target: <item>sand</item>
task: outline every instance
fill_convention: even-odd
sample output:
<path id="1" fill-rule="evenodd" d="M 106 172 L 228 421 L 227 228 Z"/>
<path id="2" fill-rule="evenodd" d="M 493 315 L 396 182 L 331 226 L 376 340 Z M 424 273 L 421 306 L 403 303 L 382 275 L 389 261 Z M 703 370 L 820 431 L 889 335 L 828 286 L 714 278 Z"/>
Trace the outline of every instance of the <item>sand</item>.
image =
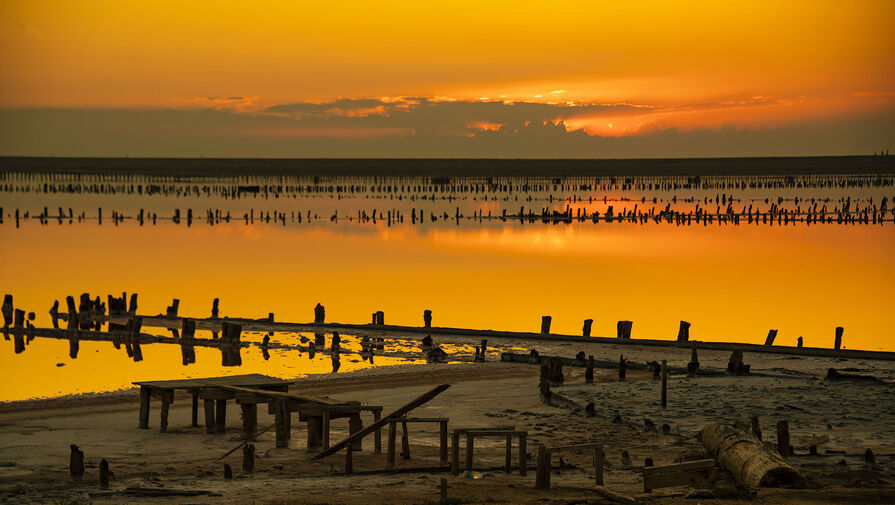
<path id="1" fill-rule="evenodd" d="M 583 369 L 566 368 L 566 384 L 553 390 L 582 402 L 595 401 L 598 417 L 592 418 L 541 403 L 537 393 L 538 369 L 532 365 L 489 362 L 482 364 L 420 365 L 369 369 L 345 374 L 309 377 L 298 384 L 295 390 L 384 406 L 387 413 L 437 384 L 450 383 L 452 388 L 412 413 L 418 417 L 449 416 L 451 427 L 514 425 L 529 432 L 529 453 L 535 454 L 537 446 L 597 442 L 605 444 L 605 484 L 612 490 L 655 503 L 736 503 L 740 500 L 686 500 L 687 487 L 667 488 L 642 496 L 641 465 L 648 456 L 658 465 L 673 463 L 681 453 L 700 453 L 702 447 L 692 435 L 707 421 L 735 421 L 757 413 L 765 426 L 766 439 L 774 440 L 771 424 L 783 416 L 790 420 L 794 442 L 807 435 L 828 434 L 831 440 L 817 457 L 798 455 L 789 460 L 809 477 L 809 490 L 761 490 L 753 503 L 895 503 L 895 419 L 891 385 L 832 384 L 813 378 L 766 377 L 670 378 L 668 411 L 658 409 L 658 385 L 647 372 L 629 371 L 627 382 L 619 383 L 613 370 L 597 370 L 596 384 L 583 385 Z M 344 452 L 313 462 L 305 449 L 305 426 L 294 420 L 289 449 L 276 449 L 272 432 L 259 436 L 255 476 L 241 476 L 241 452 L 216 460 L 242 441 L 238 407 L 229 406 L 227 433 L 207 436 L 202 428 L 190 428 L 190 397 L 178 395 L 171 411 L 168 434 L 158 433 L 158 404 L 154 402 L 149 430 L 137 429 L 138 404 L 132 392 L 85 400 L 71 399 L 30 403 L 27 410 L 6 404 L 0 410 L 0 503 L 140 503 L 375 504 L 398 503 L 438 503 L 438 480 L 448 478 L 450 497 L 465 503 L 607 503 L 590 489 L 593 479 L 589 455 L 563 455 L 564 468 L 552 477 L 553 489 L 535 492 L 533 462 L 527 476 L 503 473 L 503 440 L 483 440 L 476 443 L 476 465 L 483 477 L 472 479 L 436 471 L 383 472 L 386 456 L 372 454 L 372 436 L 364 441 L 364 451 L 356 455 L 354 476 L 343 476 Z M 438 435 L 436 425 L 410 425 L 411 460 L 398 459 L 398 469 L 438 465 Z M 123 491 L 134 488 L 206 490 L 219 495 L 164 498 L 129 496 Z M 80 483 L 72 483 L 68 475 L 69 444 L 75 443 L 86 453 L 87 473 Z M 106 457 L 116 477 L 108 491 L 99 490 L 97 464 Z M 643 417 L 671 426 L 670 436 L 643 430 Z M 877 467 L 865 467 L 860 456 L 868 446 L 877 453 Z M 333 422 L 333 442 L 347 436 L 347 421 Z M 259 407 L 259 426 L 272 425 L 272 417 Z M 223 463 L 233 466 L 235 480 L 223 480 Z M 622 463 L 621 451 L 629 452 L 632 464 Z M 622 425 L 611 422 L 616 413 L 622 416 Z"/>

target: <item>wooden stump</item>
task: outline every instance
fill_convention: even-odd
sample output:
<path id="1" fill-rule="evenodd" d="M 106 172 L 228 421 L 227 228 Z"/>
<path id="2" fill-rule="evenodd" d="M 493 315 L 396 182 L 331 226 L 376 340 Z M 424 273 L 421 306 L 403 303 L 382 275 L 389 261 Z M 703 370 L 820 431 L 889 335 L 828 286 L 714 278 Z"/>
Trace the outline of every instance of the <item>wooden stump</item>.
<path id="1" fill-rule="evenodd" d="M 618 368 L 618 377 L 619 381 L 624 381 L 626 378 L 627 360 L 624 359 L 623 355 L 620 355 L 620 358 Z"/>
<path id="2" fill-rule="evenodd" d="M 224 466 L 224 479 L 227 480 L 232 480 L 233 476 L 232 471 L 232 469 L 230 465 L 225 463 Z"/>
<path id="3" fill-rule="evenodd" d="M 590 355 L 588 358 L 588 362 L 587 367 L 585 371 L 585 384 L 592 384 L 594 379 L 594 356 Z"/>
<path id="4" fill-rule="evenodd" d="M 680 322 L 679 331 L 677 338 L 677 341 L 681 342 L 685 342 L 689 341 L 689 329 L 691 325 L 689 322 L 681 320 Z"/>
<path id="5" fill-rule="evenodd" d="M 631 335 L 633 322 L 631 321 L 618 321 L 617 326 L 617 338 L 622 339 L 630 339 Z"/>
<path id="6" fill-rule="evenodd" d="M 758 416 L 752 416 L 750 420 L 751 427 L 751 431 L 753 435 L 757 440 L 762 441 L 763 437 Z"/>
<path id="7" fill-rule="evenodd" d="M 104 457 L 99 464 L 99 480 L 100 488 L 105 489 L 109 488 L 110 473 L 108 461 Z"/>
<path id="8" fill-rule="evenodd" d="M 593 319 L 585 319 L 583 323 L 582 334 L 582 335 L 587 337 L 591 336 L 591 334 Z"/>
<path id="9" fill-rule="evenodd" d="M 255 448 L 254 444 L 246 444 L 243 448 L 243 474 L 254 474 L 255 454 Z"/>
<path id="10" fill-rule="evenodd" d="M 787 420 L 781 420 L 776 424 L 777 434 L 777 449 L 781 456 L 785 458 L 790 456 L 790 436 L 788 424 Z"/>
<path id="11" fill-rule="evenodd" d="M 73 444 L 69 446 L 71 450 L 70 457 L 70 475 L 73 480 L 80 481 L 84 474 L 84 453 L 75 445 Z"/>
<path id="12" fill-rule="evenodd" d="M 663 409 L 667 408 L 667 360 L 662 360 L 661 365 L 661 406 Z"/>

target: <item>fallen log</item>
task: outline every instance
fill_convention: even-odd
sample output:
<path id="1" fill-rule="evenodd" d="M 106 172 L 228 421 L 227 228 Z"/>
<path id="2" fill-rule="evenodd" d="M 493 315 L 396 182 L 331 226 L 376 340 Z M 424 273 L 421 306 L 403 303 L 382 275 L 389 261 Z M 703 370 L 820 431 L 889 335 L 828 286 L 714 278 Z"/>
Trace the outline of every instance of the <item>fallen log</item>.
<path id="1" fill-rule="evenodd" d="M 749 488 L 766 487 L 780 487 L 803 488 L 807 485 L 805 479 L 796 469 L 791 466 L 777 453 L 764 447 L 762 443 L 750 433 L 731 427 L 713 423 L 705 427 L 701 433 L 701 441 L 718 463 L 732 473 L 739 483 Z"/>

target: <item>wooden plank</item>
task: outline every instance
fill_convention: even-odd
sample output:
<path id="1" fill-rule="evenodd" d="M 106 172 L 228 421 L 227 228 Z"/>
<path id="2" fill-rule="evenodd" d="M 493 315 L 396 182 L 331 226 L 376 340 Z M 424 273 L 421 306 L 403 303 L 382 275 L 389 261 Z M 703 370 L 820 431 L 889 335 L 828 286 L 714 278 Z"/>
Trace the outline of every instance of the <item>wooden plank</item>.
<path id="1" fill-rule="evenodd" d="M 717 481 L 719 477 L 719 472 L 718 468 L 713 468 L 691 469 L 678 471 L 659 473 L 644 473 L 644 492 L 649 493 L 654 489 L 666 487 L 688 485 L 696 485 L 710 483 Z"/>
<path id="2" fill-rule="evenodd" d="M 477 436 L 503 436 L 507 435 L 512 436 L 516 436 L 527 435 L 527 431 L 517 430 L 465 430 L 466 435 Z"/>
<path id="3" fill-rule="evenodd" d="M 339 401 L 324 397 L 315 397 L 296 393 L 273 391 L 250 387 L 230 385 L 218 385 L 219 389 L 240 393 L 250 394 L 273 399 L 289 399 L 325 405 L 345 405 L 351 402 Z"/>
<path id="4" fill-rule="evenodd" d="M 180 379 L 156 381 L 136 381 L 132 383 L 139 386 L 158 387 L 168 389 L 182 389 L 198 387 L 227 386 L 237 386 L 258 388 L 263 386 L 282 385 L 290 385 L 295 384 L 295 380 L 286 380 L 261 374 L 246 374 L 240 375 L 214 377 L 190 379 Z"/>
<path id="5" fill-rule="evenodd" d="M 436 387 L 405 405 L 372 424 L 366 428 L 352 435 L 338 443 L 316 455 L 312 459 L 320 459 L 335 453 L 344 448 L 349 444 L 384 426 L 390 419 L 403 416 L 408 412 L 426 403 L 450 387 L 448 383 Z"/>
<path id="6" fill-rule="evenodd" d="M 716 462 L 712 459 L 706 459 L 702 460 L 698 460 L 668 465 L 645 467 L 643 469 L 644 474 L 657 474 L 689 470 L 694 470 L 714 467 Z"/>
<path id="7" fill-rule="evenodd" d="M 546 449 L 552 452 L 567 451 L 581 451 L 601 447 L 601 444 L 595 443 L 589 443 L 587 444 L 579 444 L 562 446 L 550 447 Z"/>

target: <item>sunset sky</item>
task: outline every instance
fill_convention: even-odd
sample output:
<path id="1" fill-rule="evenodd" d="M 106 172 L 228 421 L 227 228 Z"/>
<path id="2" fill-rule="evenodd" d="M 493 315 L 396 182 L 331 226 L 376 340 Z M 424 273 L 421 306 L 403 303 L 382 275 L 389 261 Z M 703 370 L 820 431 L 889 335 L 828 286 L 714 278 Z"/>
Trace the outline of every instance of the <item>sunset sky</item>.
<path id="1" fill-rule="evenodd" d="M 895 1 L 809 1 L 475 2 L 93 1 L 6 0 L 0 4 L 0 155 L 178 156 L 615 157 L 867 154 L 895 147 L 895 37 L 892 30 Z"/>

